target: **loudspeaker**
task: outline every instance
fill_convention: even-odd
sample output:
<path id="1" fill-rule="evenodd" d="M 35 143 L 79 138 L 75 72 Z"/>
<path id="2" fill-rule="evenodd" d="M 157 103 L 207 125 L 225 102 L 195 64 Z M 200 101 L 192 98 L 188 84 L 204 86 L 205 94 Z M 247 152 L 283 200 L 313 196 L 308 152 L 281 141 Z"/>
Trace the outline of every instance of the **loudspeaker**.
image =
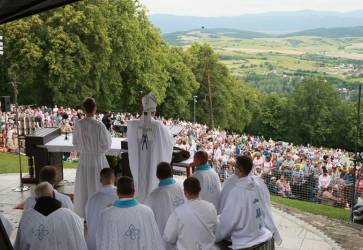
<path id="1" fill-rule="evenodd" d="M 2 96 L 0 97 L 1 107 L 1 111 L 4 112 L 10 112 L 10 97 L 8 96 Z"/>

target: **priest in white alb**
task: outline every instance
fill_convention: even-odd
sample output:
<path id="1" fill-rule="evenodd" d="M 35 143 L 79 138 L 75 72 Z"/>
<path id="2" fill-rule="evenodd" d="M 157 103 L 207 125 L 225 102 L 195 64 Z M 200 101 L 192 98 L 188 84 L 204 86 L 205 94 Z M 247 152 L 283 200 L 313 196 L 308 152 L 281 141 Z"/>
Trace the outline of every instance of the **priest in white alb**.
<path id="1" fill-rule="evenodd" d="M 195 167 L 195 173 L 192 175 L 198 179 L 201 185 L 201 189 L 200 198 L 210 202 L 214 205 L 217 210 L 218 208 L 219 198 L 221 190 L 221 185 L 219 177 L 215 170 L 208 165 L 208 156 L 207 152 L 203 151 L 199 151 L 194 154 L 194 162 L 190 165 Z"/>
<path id="2" fill-rule="evenodd" d="M 88 199 L 97 191 L 101 189 L 101 185 L 99 181 L 99 176 L 101 169 L 109 167 L 105 154 L 110 148 L 112 142 L 111 135 L 103 123 L 95 119 L 96 109 L 96 104 L 94 98 L 86 98 L 83 104 L 86 113 L 86 117 L 76 122 L 73 134 L 73 144 L 79 154 L 80 152 L 76 175 L 75 185 L 74 204 L 75 212 L 83 218 L 85 215 L 85 205 Z"/>
<path id="3" fill-rule="evenodd" d="M 73 250 L 87 250 L 87 248 L 83 233 L 83 224 L 81 218 L 69 209 L 61 207 L 61 203 L 54 198 L 53 187 L 47 182 L 41 182 L 35 189 L 35 196 L 37 201 L 34 207 L 24 211 L 24 212 L 20 221 L 14 248 L 16 250 L 46 250 L 53 249 L 58 250 L 62 249 Z"/>
<path id="4" fill-rule="evenodd" d="M 53 166 L 48 165 L 50 166 L 44 166 L 41 170 L 39 174 L 39 181 L 42 182 L 46 182 L 50 183 L 53 187 L 56 185 L 56 168 Z M 70 197 L 57 191 L 58 190 L 54 189 L 54 198 L 61 202 L 63 208 L 68 208 L 73 211 L 74 207 Z M 31 196 L 26 199 L 24 206 L 24 210 L 26 210 L 34 207 L 36 203 L 35 194 L 32 194 Z"/>
<path id="5" fill-rule="evenodd" d="M 149 206 L 153 210 L 158 227 L 161 234 L 163 234 L 166 223 L 171 213 L 180 205 L 184 204 L 185 200 L 183 190 L 181 186 L 173 177 L 173 172 L 172 168 L 170 164 L 166 162 L 161 162 L 158 166 L 156 175 L 160 181 L 158 187 L 152 191 L 145 201 L 145 205 Z M 172 245 L 168 244 L 164 244 L 167 250 L 175 249 Z"/>
<path id="6" fill-rule="evenodd" d="M 110 168 L 105 168 L 101 170 L 100 177 L 100 181 L 103 187 L 97 192 L 91 196 L 86 205 L 86 211 L 87 233 L 87 241 L 86 239 L 88 250 L 96 250 L 96 241 L 95 237 L 97 228 L 100 222 L 99 220 L 101 212 L 106 208 L 112 206 L 114 201 L 118 199 L 116 188 L 114 185 L 116 176 L 115 178 L 114 170 Z"/>
<path id="7" fill-rule="evenodd" d="M 167 242 L 171 244 L 176 244 L 176 248 L 179 250 L 215 250 L 215 233 L 218 221 L 217 216 L 217 212 L 213 204 L 204 200 L 199 200 L 199 194 L 201 190 L 201 186 L 198 180 L 194 177 L 189 177 L 183 182 L 185 196 L 189 200 L 175 209 L 170 216 L 165 227 L 163 238 Z"/>
<path id="8" fill-rule="evenodd" d="M 13 228 L 13 227 L 11 223 L 4 215 L 0 214 L 0 219 L 2 223 L 9 238 L 10 238 Z"/>
<path id="9" fill-rule="evenodd" d="M 158 184 L 158 180 L 155 175 L 157 166 L 160 162 L 171 162 L 173 146 L 174 144 L 172 136 L 166 126 L 160 121 L 154 120 L 157 104 L 156 96 L 152 93 L 150 93 L 142 98 L 143 110 L 143 115 L 140 120 L 129 121 L 127 128 L 128 148 L 130 169 L 135 183 L 136 197 L 139 201 L 144 202 L 147 196 Z"/>
<path id="10" fill-rule="evenodd" d="M 138 202 L 134 197 L 134 192 L 135 192 L 133 180 L 128 177 L 122 177 L 118 180 L 117 187 L 117 191 L 119 199 L 114 202 L 113 206 L 104 210 L 101 214 L 96 234 L 96 240 L 97 250 L 140 250 L 144 249 L 151 250 L 164 250 L 164 244 L 158 229 L 152 210 L 148 207 Z"/>

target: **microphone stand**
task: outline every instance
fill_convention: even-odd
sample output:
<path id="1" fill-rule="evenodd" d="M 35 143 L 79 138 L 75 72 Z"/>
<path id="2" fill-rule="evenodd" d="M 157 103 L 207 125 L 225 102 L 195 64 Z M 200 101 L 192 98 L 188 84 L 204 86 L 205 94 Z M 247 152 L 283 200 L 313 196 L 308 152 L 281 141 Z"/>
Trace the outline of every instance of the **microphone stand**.
<path id="1" fill-rule="evenodd" d="M 13 87 L 14 91 L 14 99 L 16 111 L 16 123 L 17 133 L 18 151 L 19 167 L 20 185 L 17 187 L 13 189 L 13 191 L 18 192 L 22 192 L 30 190 L 30 187 L 23 184 L 22 177 L 22 173 L 21 154 L 21 149 L 19 137 L 19 121 L 18 104 L 17 100 L 18 90 L 17 85 L 18 87 L 19 82 L 14 81 L 10 83 Z"/>

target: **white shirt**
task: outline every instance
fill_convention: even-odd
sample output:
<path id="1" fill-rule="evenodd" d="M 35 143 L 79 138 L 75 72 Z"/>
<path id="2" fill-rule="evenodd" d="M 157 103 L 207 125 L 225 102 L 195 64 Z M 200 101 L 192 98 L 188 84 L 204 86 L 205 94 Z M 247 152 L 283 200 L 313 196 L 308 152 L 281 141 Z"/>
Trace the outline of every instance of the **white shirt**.
<path id="1" fill-rule="evenodd" d="M 103 186 L 102 189 L 90 197 L 86 205 L 86 213 L 87 231 L 88 235 L 87 240 L 87 244 L 88 250 L 96 250 L 96 233 L 100 218 L 101 212 L 106 208 L 112 206 L 114 201 L 118 199 L 117 193 L 116 191 L 116 187 L 112 186 Z"/>
<path id="2" fill-rule="evenodd" d="M 65 249 L 70 250 L 87 250 L 87 248 L 83 233 L 83 224 L 79 216 L 67 208 L 60 208 L 46 216 L 36 211 L 36 210 L 32 208 L 25 211 L 24 212 L 20 221 L 14 248 L 16 250 L 46 250 L 50 249 L 55 250 L 61 250 Z"/>
<path id="3" fill-rule="evenodd" d="M 257 189 L 258 188 L 251 175 L 243 178 L 240 178 L 240 180 L 230 192 L 227 198 L 225 206 L 220 217 L 220 223 L 217 230 L 216 236 L 216 240 L 220 241 L 230 237 L 232 241 L 232 249 L 248 248 L 264 242 L 272 238 L 272 232 L 266 228 L 264 218 L 265 214 L 264 210 L 265 206 L 261 203 L 265 202 L 265 198 L 260 195 Z"/>
<path id="4" fill-rule="evenodd" d="M 185 202 L 184 194 L 182 188 L 178 183 L 168 185 L 164 186 L 160 186 L 153 190 L 150 194 L 145 201 L 145 205 L 149 206 L 153 210 L 158 227 L 161 235 L 163 234 L 165 226 L 170 215 L 174 210 L 177 207 Z"/>
<path id="5" fill-rule="evenodd" d="M 209 170 L 196 170 L 193 175 L 195 177 L 199 180 L 201 186 L 200 199 L 205 200 L 212 203 L 215 207 L 217 210 L 218 206 L 219 198 L 221 190 L 221 185 L 219 177 L 215 170 L 211 168 L 207 169 Z"/>
<path id="6" fill-rule="evenodd" d="M 218 213 L 219 214 L 221 213 L 225 205 L 227 199 L 230 192 L 235 186 L 235 185 L 239 180 L 238 176 L 237 176 L 234 174 L 227 179 L 225 181 L 222 186 L 222 188 L 219 200 Z"/>
<path id="7" fill-rule="evenodd" d="M 187 231 L 191 229 L 185 227 L 181 220 L 178 216 L 175 211 L 170 215 L 165 228 L 163 237 L 165 241 L 169 242 L 171 244 L 176 244 L 178 250 L 199 250 L 198 243 L 191 240 L 187 235 L 188 235 Z M 215 233 L 218 221 L 217 218 L 217 213 L 215 207 L 210 203 L 206 201 L 202 200 L 190 200 L 186 202 L 190 206 L 192 211 L 207 228 L 210 232 Z"/>
<path id="8" fill-rule="evenodd" d="M 154 250 L 164 250 L 164 244 L 158 229 L 152 210 L 148 207 L 138 203 L 136 206 L 121 208 L 113 206 L 104 210 L 101 214 L 99 226 L 96 233 L 96 240 L 97 250 L 137 250 L 141 249 Z"/>
<path id="9" fill-rule="evenodd" d="M 66 195 L 61 193 L 54 189 L 54 198 L 61 202 L 63 208 L 67 208 L 73 211 L 73 204 L 69 196 Z M 34 207 L 36 203 L 35 196 L 33 193 L 31 196 L 26 199 L 24 206 L 24 210 L 27 210 Z"/>

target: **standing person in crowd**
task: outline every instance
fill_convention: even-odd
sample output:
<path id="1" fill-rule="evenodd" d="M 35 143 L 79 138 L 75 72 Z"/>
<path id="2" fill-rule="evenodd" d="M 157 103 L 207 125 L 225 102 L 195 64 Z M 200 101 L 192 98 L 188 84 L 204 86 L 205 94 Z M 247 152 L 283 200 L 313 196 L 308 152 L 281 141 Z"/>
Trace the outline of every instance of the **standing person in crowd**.
<path id="1" fill-rule="evenodd" d="M 240 179 L 232 190 L 227 198 L 225 206 L 220 216 L 220 222 L 217 229 L 216 236 L 216 241 L 218 242 L 226 239 L 231 240 L 232 245 L 231 249 L 274 249 L 274 239 L 279 245 L 281 242 L 281 238 L 272 216 L 268 192 L 266 187 L 261 187 L 262 183 L 257 182 L 253 177 L 249 176 L 253 166 L 253 160 L 248 156 L 238 156 L 236 162 L 236 174 Z"/>
<path id="2" fill-rule="evenodd" d="M 47 182 L 41 182 L 35 189 L 36 205 L 32 208 L 24 212 L 20 221 L 14 248 L 16 250 L 27 250 L 31 249 L 38 250 L 58 249 L 77 250 L 87 250 L 87 248 L 83 233 L 83 224 L 79 216 L 67 208 L 61 208 L 61 202 L 55 199 L 53 187 Z"/>
<path id="3" fill-rule="evenodd" d="M 185 199 L 182 188 L 176 181 L 173 177 L 173 172 L 172 168 L 169 163 L 162 162 L 158 164 L 156 176 L 160 181 L 158 187 L 152 191 L 145 201 L 145 205 L 149 206 L 153 211 L 155 216 L 156 222 L 158 225 L 159 231 L 162 236 L 166 223 L 170 215 L 174 210 L 176 208 L 184 203 Z M 171 245 L 166 244 L 166 250 L 173 249 L 175 248 Z"/>
<path id="4" fill-rule="evenodd" d="M 172 244 L 176 244 L 176 248 L 179 250 L 200 250 L 198 249 L 206 250 L 210 250 L 214 249 L 215 235 L 218 220 L 217 219 L 217 213 L 215 207 L 209 202 L 199 199 L 199 194 L 201 190 L 201 185 L 197 178 L 193 177 L 189 177 L 183 183 L 185 196 L 188 200 L 186 203 L 176 208 L 175 210 L 170 216 L 165 227 L 163 239 Z"/>
<path id="5" fill-rule="evenodd" d="M 46 182 L 50 183 L 53 187 L 56 185 L 56 168 L 53 166 L 44 166 L 41 170 L 39 174 L 39 181 L 42 182 Z M 62 207 L 67 208 L 68 208 L 73 211 L 73 204 L 69 196 L 66 195 L 59 192 L 55 189 L 54 190 L 54 198 L 61 202 Z M 36 203 L 35 194 L 32 194 L 31 196 L 26 199 L 24 206 L 24 210 L 27 210 L 34 207 Z"/>
<path id="6" fill-rule="evenodd" d="M 214 205 L 216 209 L 218 209 L 218 205 L 221 189 L 221 185 L 219 177 L 215 170 L 208 165 L 208 154 L 204 151 L 197 151 L 194 156 L 194 160 L 191 166 L 196 168 L 193 176 L 198 179 L 201 185 L 201 189 L 200 198 L 210 202 Z"/>
<path id="7" fill-rule="evenodd" d="M 88 250 L 96 250 L 96 231 L 100 221 L 99 222 L 101 212 L 106 208 L 112 206 L 113 202 L 118 198 L 115 185 L 114 187 L 116 177 L 113 169 L 109 168 L 103 168 L 100 173 L 100 181 L 102 185 L 101 189 L 90 197 L 86 205 L 86 211 L 87 233 L 88 231 L 87 238 L 87 244 Z"/>
<path id="8" fill-rule="evenodd" d="M 75 124 L 73 136 L 73 144 L 78 152 L 80 153 L 76 176 L 74 202 L 76 213 L 82 217 L 85 215 L 85 205 L 89 197 L 101 188 L 101 184 L 99 182 L 99 174 L 102 169 L 109 167 L 105 154 L 110 149 L 112 140 L 110 134 L 103 123 L 98 121 L 95 119 L 96 109 L 96 101 L 92 98 L 86 98 L 83 103 L 86 114 L 86 118 L 77 121 Z"/>
<path id="9" fill-rule="evenodd" d="M 112 207 L 108 208 L 102 212 L 96 234 L 96 240 L 97 250 L 138 250 L 142 249 L 155 250 L 164 250 L 164 243 L 159 232 L 152 210 L 148 207 L 139 203 L 134 197 L 135 190 L 133 180 L 128 177 L 122 177 L 118 180 L 117 187 L 117 191 L 119 199 L 115 201 Z"/>

